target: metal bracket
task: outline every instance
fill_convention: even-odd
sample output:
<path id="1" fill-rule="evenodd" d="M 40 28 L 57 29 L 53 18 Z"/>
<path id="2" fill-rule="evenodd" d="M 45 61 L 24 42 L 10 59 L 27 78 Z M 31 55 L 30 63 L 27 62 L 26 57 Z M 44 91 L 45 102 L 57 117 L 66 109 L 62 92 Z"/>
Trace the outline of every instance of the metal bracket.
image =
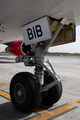
<path id="1" fill-rule="evenodd" d="M 57 84 L 58 84 L 59 81 L 60 83 L 60 78 L 59 77 L 54 70 L 50 62 L 48 61 L 50 60 L 44 60 L 43 57 L 35 58 L 36 57 L 31 57 L 31 59 L 28 58 L 30 57 L 25 56 L 23 60 L 26 67 L 27 66 L 32 66 L 32 65 L 37 66 L 41 66 L 47 70 L 48 72 L 52 77 L 54 81 L 47 85 L 42 88 L 42 92 L 46 91 L 51 88 Z M 40 83 L 44 80 L 42 79 L 38 81 L 40 82 Z M 50 66 L 48 67 L 47 67 L 48 64 Z M 31 63 L 32 63 L 33 64 L 31 64 Z M 49 70 L 49 68 L 50 68 L 50 69 Z M 42 78 L 43 78 L 43 77 L 42 76 Z M 44 83 L 44 82 L 43 81 L 43 83 Z M 47 65 L 46 65 L 46 64 L 47 64 Z"/>
<path id="2" fill-rule="evenodd" d="M 60 83 L 60 78 L 59 77 L 55 72 L 50 62 L 49 61 L 49 60 L 43 62 L 42 60 L 40 63 L 48 72 L 52 77 L 53 77 L 54 81 L 47 85 L 42 88 L 42 92 L 46 91 L 51 88 L 57 84 L 58 84 L 59 81 Z M 50 66 L 51 70 L 45 65 L 45 62 Z"/>

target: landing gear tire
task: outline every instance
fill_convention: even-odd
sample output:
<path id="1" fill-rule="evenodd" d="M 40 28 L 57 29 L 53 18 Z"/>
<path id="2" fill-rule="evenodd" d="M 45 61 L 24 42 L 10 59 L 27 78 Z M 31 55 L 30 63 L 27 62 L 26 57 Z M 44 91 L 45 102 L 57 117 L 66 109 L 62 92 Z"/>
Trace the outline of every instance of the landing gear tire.
<path id="1" fill-rule="evenodd" d="M 60 81 L 59 83 L 47 91 L 45 92 L 43 92 L 43 97 L 41 105 L 41 107 L 45 108 L 49 108 L 50 107 L 59 100 L 62 94 L 62 84 Z M 46 71 L 43 73 L 45 73 L 44 78 L 44 83 L 47 84 L 48 84 L 54 81 L 54 80 L 50 74 Z"/>
<path id="2" fill-rule="evenodd" d="M 22 72 L 17 74 L 12 78 L 10 85 L 10 94 L 11 100 L 13 104 L 15 107 L 16 108 L 20 111 L 23 112 L 31 112 L 37 108 L 41 104 L 42 98 L 41 86 L 39 82 L 33 74 L 26 72 Z"/>

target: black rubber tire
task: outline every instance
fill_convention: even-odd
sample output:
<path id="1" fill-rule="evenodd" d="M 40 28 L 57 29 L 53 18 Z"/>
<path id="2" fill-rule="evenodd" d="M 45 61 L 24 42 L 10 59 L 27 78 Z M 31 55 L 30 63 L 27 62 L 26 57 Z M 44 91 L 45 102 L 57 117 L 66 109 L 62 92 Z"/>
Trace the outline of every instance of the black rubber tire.
<path id="1" fill-rule="evenodd" d="M 33 74 L 26 72 L 22 72 L 17 74 L 12 78 L 10 85 L 10 94 L 11 100 L 13 104 L 15 107 L 16 108 L 20 111 L 23 112 L 31 112 L 37 108 L 41 104 L 42 98 L 41 86 L 39 82 Z M 24 94 L 23 95 L 20 99 L 18 95 L 17 96 L 18 90 L 17 91 L 18 87 L 23 87 L 20 89 L 22 89 Z"/>
<path id="2" fill-rule="evenodd" d="M 43 92 L 43 97 L 41 105 L 42 107 L 46 108 L 50 107 L 59 100 L 62 94 L 62 84 L 60 81 L 59 83 L 47 91 L 48 92 Z M 45 84 L 48 84 L 54 81 L 54 80 L 50 74 L 46 71 L 44 71 L 45 75 L 44 76 L 44 80 Z"/>

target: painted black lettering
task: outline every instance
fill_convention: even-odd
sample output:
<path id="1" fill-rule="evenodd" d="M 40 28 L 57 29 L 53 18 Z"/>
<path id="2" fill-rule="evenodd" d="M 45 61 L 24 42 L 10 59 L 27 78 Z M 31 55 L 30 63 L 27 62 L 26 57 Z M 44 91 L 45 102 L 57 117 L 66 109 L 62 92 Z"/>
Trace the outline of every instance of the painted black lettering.
<path id="1" fill-rule="evenodd" d="M 36 38 L 35 28 L 33 26 L 34 37 Z"/>
<path id="2" fill-rule="evenodd" d="M 28 30 L 27 28 L 27 32 L 29 40 L 33 39 L 33 35 L 32 30 L 30 27 Z"/>
<path id="3" fill-rule="evenodd" d="M 42 29 L 41 31 L 41 26 L 40 25 L 36 25 L 35 27 L 36 29 L 37 37 L 41 37 L 43 34 Z"/>

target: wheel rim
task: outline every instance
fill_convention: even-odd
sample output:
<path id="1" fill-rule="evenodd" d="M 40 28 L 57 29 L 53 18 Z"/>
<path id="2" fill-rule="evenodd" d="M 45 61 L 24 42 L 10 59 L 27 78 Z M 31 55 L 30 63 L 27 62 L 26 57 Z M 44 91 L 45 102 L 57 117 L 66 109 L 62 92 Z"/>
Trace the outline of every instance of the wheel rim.
<path id="1" fill-rule="evenodd" d="M 14 96 L 17 102 L 20 104 L 24 103 L 24 102 L 26 98 L 26 93 L 24 88 L 22 84 L 18 83 L 16 84 L 15 84 L 13 92 L 14 94 Z"/>

